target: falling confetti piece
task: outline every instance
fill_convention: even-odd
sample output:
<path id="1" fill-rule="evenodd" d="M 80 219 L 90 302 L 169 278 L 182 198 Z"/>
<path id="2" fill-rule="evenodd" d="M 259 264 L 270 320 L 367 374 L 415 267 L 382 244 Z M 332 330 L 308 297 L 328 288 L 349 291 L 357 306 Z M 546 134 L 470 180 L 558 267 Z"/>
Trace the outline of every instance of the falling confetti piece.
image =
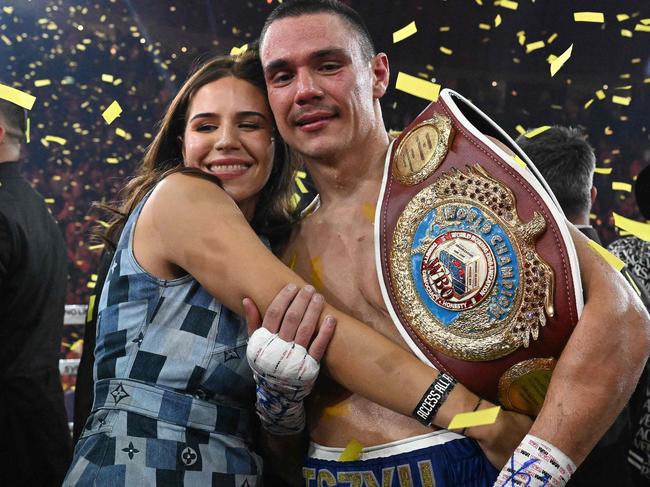
<path id="1" fill-rule="evenodd" d="M 439 29 L 440 32 L 448 32 L 450 31 L 450 27 L 448 26 L 441 26 Z"/>
<path id="2" fill-rule="evenodd" d="M 620 33 L 622 37 L 632 38 L 633 36 L 633 32 L 627 29 L 621 29 Z"/>
<path id="3" fill-rule="evenodd" d="M 574 12 L 574 22 L 583 22 L 604 23 L 604 14 L 601 12 Z"/>
<path id="4" fill-rule="evenodd" d="M 374 223 L 375 217 L 375 205 L 367 202 L 364 202 L 362 206 L 362 214 L 371 222 L 369 223 Z"/>
<path id="5" fill-rule="evenodd" d="M 452 419 L 447 429 L 460 429 L 486 425 L 494 424 L 500 412 L 501 408 L 500 406 L 495 406 L 487 409 L 456 414 Z"/>
<path id="6" fill-rule="evenodd" d="M 544 41 L 539 41 L 533 42 L 526 45 L 526 52 L 527 54 L 534 51 L 544 47 L 545 45 Z"/>
<path id="7" fill-rule="evenodd" d="M 437 101 L 441 86 L 438 84 L 412 76 L 399 71 L 396 82 L 396 89 L 421 98 L 431 101 Z"/>
<path id="8" fill-rule="evenodd" d="M 0 99 L 6 100 L 24 108 L 28 110 L 31 110 L 35 102 L 36 98 L 28 93 L 22 91 L 2 84 L 0 84 Z"/>
<path id="9" fill-rule="evenodd" d="M 561 68 L 570 57 L 571 57 L 572 53 L 573 44 L 571 44 L 567 50 L 551 63 L 550 70 L 551 77 L 553 77 Z"/>
<path id="10" fill-rule="evenodd" d="M 523 160 L 518 156 L 515 154 L 513 157 L 515 161 L 518 165 L 524 169 L 528 168 L 527 167 L 527 166 L 524 160 Z"/>
<path id="11" fill-rule="evenodd" d="M 397 31 L 393 32 L 393 43 L 397 43 L 409 37 L 417 32 L 417 27 L 415 21 L 412 22 Z"/>
<path id="12" fill-rule="evenodd" d="M 515 128 L 516 131 L 521 135 L 523 135 L 526 131 L 524 127 L 520 124 L 518 124 Z"/>
<path id="13" fill-rule="evenodd" d="M 551 128 L 551 126 L 545 125 L 547 126 L 542 126 L 535 129 L 526 133 L 525 137 L 530 139 L 542 133 Z"/>
<path id="14" fill-rule="evenodd" d="M 491 29 L 491 25 L 486 23 L 480 23 L 479 25 L 479 29 L 484 30 L 489 30 Z"/>
<path id="15" fill-rule="evenodd" d="M 115 157 L 109 157 L 104 160 L 109 164 L 117 164 L 119 163 L 119 159 Z"/>
<path id="16" fill-rule="evenodd" d="M 518 6 L 518 2 L 509 0 L 498 0 L 494 2 L 494 5 L 513 10 L 517 10 Z"/>
<path id="17" fill-rule="evenodd" d="M 346 447 L 339 457 L 337 461 L 356 461 L 360 459 L 363 445 L 353 438 L 347 445 Z"/>
<path id="18" fill-rule="evenodd" d="M 612 168 L 600 168 L 596 167 L 594 170 L 594 172 L 598 174 L 602 174 L 606 175 L 611 174 L 612 170 Z"/>
<path id="19" fill-rule="evenodd" d="M 501 14 L 497 14 L 494 20 L 494 26 L 497 27 L 502 24 L 502 19 L 500 15 Z"/>
<path id="20" fill-rule="evenodd" d="M 61 145 L 65 145 L 67 142 L 67 140 L 63 138 L 55 136 L 48 135 L 43 138 L 44 141 L 49 142 L 53 142 Z"/>
<path id="21" fill-rule="evenodd" d="M 616 182 L 612 182 L 612 189 L 615 190 L 630 192 L 632 191 L 632 186 L 630 183 L 618 182 L 614 181 Z"/>
<path id="22" fill-rule="evenodd" d="M 311 259 L 311 284 L 318 290 L 324 289 L 323 278 L 322 265 L 321 258 L 317 256 Z"/>
<path id="23" fill-rule="evenodd" d="M 618 104 L 626 106 L 630 106 L 629 105 L 631 101 L 631 97 L 624 97 L 616 95 L 615 94 L 612 98 L 612 102 Z"/>
<path id="24" fill-rule="evenodd" d="M 43 79 L 41 80 L 35 80 L 34 82 L 34 86 L 37 87 L 42 87 L 51 85 L 51 80 L 47 79 Z"/>
<path id="25" fill-rule="evenodd" d="M 614 212 L 613 213 L 614 221 L 614 225 L 619 228 L 641 239 L 646 241 L 650 241 L 650 224 L 636 221 L 622 216 Z"/>
<path id="26" fill-rule="evenodd" d="M 109 125 L 122 113 L 122 109 L 117 101 L 113 101 L 109 107 L 102 113 L 102 116 L 108 125 Z"/>
<path id="27" fill-rule="evenodd" d="M 616 15 L 617 20 L 620 22 L 624 21 L 630 18 L 631 17 L 627 14 L 623 13 Z"/>
<path id="28" fill-rule="evenodd" d="M 233 47 L 230 52 L 230 55 L 233 56 L 240 55 L 247 51 L 248 47 L 247 43 L 239 47 Z"/>
<path id="29" fill-rule="evenodd" d="M 453 53 L 452 49 L 450 49 L 444 46 L 440 46 L 439 49 L 441 52 L 447 55 L 452 55 Z"/>
<path id="30" fill-rule="evenodd" d="M 618 272 L 625 266 L 625 262 L 624 262 L 606 249 L 594 241 L 589 239 L 588 245 L 597 253 L 608 263 L 614 267 Z"/>
<path id="31" fill-rule="evenodd" d="M 113 83 L 114 79 L 114 76 L 110 74 L 102 74 L 101 77 L 102 82 Z"/>
<path id="32" fill-rule="evenodd" d="M 55 203 L 55 199 L 53 198 L 44 198 L 44 202 L 47 204 L 51 204 Z"/>
<path id="33" fill-rule="evenodd" d="M 606 96 L 603 90 L 599 90 L 595 92 L 596 96 L 599 100 L 602 100 L 606 98 Z"/>
<path id="34" fill-rule="evenodd" d="M 635 24 L 635 31 L 648 32 L 650 32 L 650 25 L 637 24 L 636 26 Z"/>
<path id="35" fill-rule="evenodd" d="M 557 33 L 553 33 L 547 40 L 547 44 L 551 44 L 558 36 L 558 34 Z"/>

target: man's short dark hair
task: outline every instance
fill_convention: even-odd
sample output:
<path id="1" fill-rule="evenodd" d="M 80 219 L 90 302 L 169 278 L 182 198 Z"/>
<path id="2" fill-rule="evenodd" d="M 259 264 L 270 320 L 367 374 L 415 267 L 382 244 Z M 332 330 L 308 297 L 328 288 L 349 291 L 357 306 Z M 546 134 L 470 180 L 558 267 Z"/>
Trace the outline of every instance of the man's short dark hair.
<path id="1" fill-rule="evenodd" d="M 13 103 L 3 99 L 0 99 L 0 119 L 6 124 L 8 132 L 12 135 L 16 136 L 21 139 L 25 139 L 26 127 L 26 111 L 21 107 Z"/>
<path id="2" fill-rule="evenodd" d="M 585 135 L 581 130 L 572 127 L 554 126 L 549 129 L 531 138 L 522 135 L 518 137 L 516 141 L 543 175 L 559 202 L 567 217 L 581 216 L 589 212 L 591 205 L 591 189 L 593 185 L 593 175 L 595 167 L 595 156 L 594 149 L 587 143 Z"/>
<path id="3" fill-rule="evenodd" d="M 266 19 L 260 35 L 260 47 L 268 29 L 272 23 L 283 18 L 296 17 L 312 14 L 327 13 L 337 15 L 344 19 L 358 35 L 360 42 L 361 54 L 368 60 L 372 58 L 376 53 L 374 43 L 367 27 L 360 15 L 352 8 L 336 0 L 286 0 L 277 6 Z"/>

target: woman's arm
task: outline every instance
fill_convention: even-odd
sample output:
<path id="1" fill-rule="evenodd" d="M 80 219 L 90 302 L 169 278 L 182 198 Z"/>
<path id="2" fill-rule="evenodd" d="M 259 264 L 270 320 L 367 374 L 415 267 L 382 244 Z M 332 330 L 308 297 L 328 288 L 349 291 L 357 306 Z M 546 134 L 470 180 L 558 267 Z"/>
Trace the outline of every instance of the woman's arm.
<path id="1" fill-rule="evenodd" d="M 158 185 L 143 210 L 135 234 L 136 258 L 139 241 L 153 241 L 150 251 L 156 257 L 181 268 L 193 275 L 204 287 L 227 307 L 242 314 L 242 299 L 249 296 L 264 314 L 275 296 L 290 282 L 302 288 L 307 283 L 283 264 L 261 243 L 233 201 L 219 188 L 208 181 L 182 174 L 174 174 Z M 369 327 L 326 304 L 321 320 L 328 314 L 335 316 L 338 325 L 323 361 L 330 375 L 344 387 L 388 408 L 410 416 L 425 392 L 439 373 L 418 360 L 411 354 Z M 494 426 L 475 428 L 475 434 L 495 464 L 503 464 L 529 426 L 529 419 L 505 412 Z M 445 428 L 456 413 L 472 411 L 479 398 L 459 384 L 454 389 L 434 418 L 434 424 Z"/>

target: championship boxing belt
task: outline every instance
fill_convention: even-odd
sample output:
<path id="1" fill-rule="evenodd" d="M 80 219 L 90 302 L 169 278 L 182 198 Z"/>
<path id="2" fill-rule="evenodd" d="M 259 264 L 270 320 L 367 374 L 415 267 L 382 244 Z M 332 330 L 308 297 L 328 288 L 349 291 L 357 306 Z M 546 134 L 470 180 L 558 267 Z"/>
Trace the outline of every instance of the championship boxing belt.
<path id="1" fill-rule="evenodd" d="M 401 134 L 389 148 L 375 222 L 377 267 L 385 303 L 404 340 L 421 360 L 452 375 L 476 394 L 516 411 L 536 416 L 544 400 L 552 370 L 582 311 L 583 301 L 577 255 L 561 210 L 543 178 L 514 141 L 488 117 L 459 94 L 446 89 Z"/>

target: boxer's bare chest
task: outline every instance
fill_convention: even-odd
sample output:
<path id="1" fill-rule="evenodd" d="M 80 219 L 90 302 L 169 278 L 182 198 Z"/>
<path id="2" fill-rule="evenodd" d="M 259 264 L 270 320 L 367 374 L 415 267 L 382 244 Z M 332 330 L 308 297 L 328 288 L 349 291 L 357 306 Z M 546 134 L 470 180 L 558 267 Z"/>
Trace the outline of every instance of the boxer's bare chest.
<path id="1" fill-rule="evenodd" d="M 406 345 L 388 315 L 381 293 L 376 270 L 374 244 L 374 201 L 368 200 L 324 211 L 320 210 L 306 218 L 294 235 L 284 254 L 284 262 L 321 292 L 330 304 L 366 324 L 406 349 Z M 352 437 L 365 445 L 379 444 L 425 432 L 419 424 L 410 418 L 394 413 L 345 390 L 325 379 L 320 381 L 309 406 L 309 415 L 311 435 L 314 441 L 330 446 L 345 446 Z"/>

